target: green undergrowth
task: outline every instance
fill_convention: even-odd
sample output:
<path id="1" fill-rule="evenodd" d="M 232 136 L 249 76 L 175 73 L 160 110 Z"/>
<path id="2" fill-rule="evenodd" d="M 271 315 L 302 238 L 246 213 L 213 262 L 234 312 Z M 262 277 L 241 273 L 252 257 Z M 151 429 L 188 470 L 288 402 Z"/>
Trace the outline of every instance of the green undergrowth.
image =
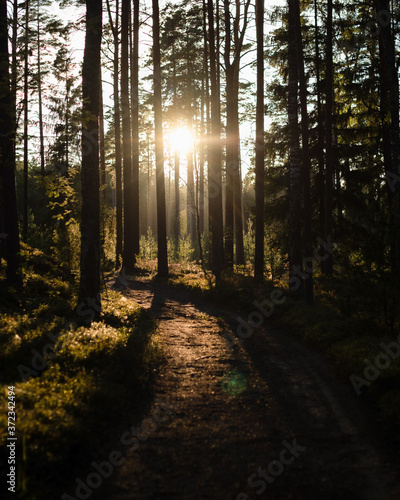
<path id="1" fill-rule="evenodd" d="M 356 398 L 360 398 L 369 412 L 386 434 L 390 441 L 400 442 L 400 399 L 399 395 L 400 383 L 400 329 L 399 320 L 396 316 L 397 305 L 393 298 L 394 294 L 388 280 L 373 274 L 355 274 L 328 277 L 319 276 L 315 280 L 315 297 L 313 306 L 307 306 L 303 301 L 292 299 L 286 291 L 286 301 L 276 307 L 270 319 L 275 324 L 284 327 L 301 338 L 306 342 L 321 349 L 327 356 L 344 384 L 348 385 Z M 386 350 L 392 344 L 393 356 Z"/>
<path id="2" fill-rule="evenodd" d="M 61 498 L 63 491 L 68 491 L 78 470 L 89 467 L 94 453 L 101 449 L 106 439 L 119 438 L 116 432 L 124 412 L 137 406 L 150 390 L 157 368 L 162 361 L 161 349 L 157 341 L 155 320 L 150 313 L 115 291 L 108 290 L 102 294 L 102 311 L 99 321 L 92 323 L 90 327 L 75 327 L 73 308 L 76 303 L 76 287 L 74 277 L 58 262 L 47 257 L 36 250 L 24 248 L 24 288 L 22 292 L 10 290 L 2 280 L 0 287 L 0 409 L 0 455 L 2 464 L 7 464 L 7 386 L 15 386 L 17 423 L 18 497 L 31 500 Z M 4 262 L 0 272 L 4 277 Z"/>

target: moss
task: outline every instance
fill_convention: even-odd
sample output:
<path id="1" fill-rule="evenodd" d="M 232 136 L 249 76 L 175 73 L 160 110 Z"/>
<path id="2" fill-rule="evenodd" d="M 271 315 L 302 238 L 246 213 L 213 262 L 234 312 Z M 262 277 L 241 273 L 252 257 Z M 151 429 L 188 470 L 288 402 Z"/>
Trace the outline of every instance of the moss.
<path id="1" fill-rule="evenodd" d="M 9 298 L 0 308 L 0 457 L 6 456 L 6 423 L 7 385 L 15 385 L 18 414 L 18 439 L 23 445 L 18 464 L 20 472 L 18 487 L 21 497 L 28 499 L 41 498 L 55 498 L 72 481 L 80 467 L 88 464 L 92 455 L 101 445 L 129 406 L 135 406 L 150 388 L 158 366 L 163 360 L 161 349 L 156 338 L 156 323 L 151 314 L 116 292 L 108 291 L 102 297 L 102 311 L 100 319 L 89 327 L 72 328 L 74 315 L 73 306 L 76 302 L 76 286 L 72 275 L 60 268 L 60 262 L 48 258 L 38 251 L 25 248 L 25 286 L 21 295 L 7 288 L 5 281 L 0 283 L 0 295 Z M 43 369 L 33 365 L 34 352 L 43 357 Z M 17 368 L 23 365 L 33 372 L 23 379 Z M 61 466 L 63 471 L 62 478 L 59 473 Z M 103 418 L 106 410 L 108 418 Z"/>

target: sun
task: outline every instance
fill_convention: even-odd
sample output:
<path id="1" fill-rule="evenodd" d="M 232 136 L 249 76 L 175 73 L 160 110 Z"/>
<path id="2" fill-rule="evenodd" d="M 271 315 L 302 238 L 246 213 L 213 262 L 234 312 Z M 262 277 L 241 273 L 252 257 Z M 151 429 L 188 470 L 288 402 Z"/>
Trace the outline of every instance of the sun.
<path id="1" fill-rule="evenodd" d="M 186 154 L 193 149 L 194 141 L 193 135 L 189 129 L 185 127 L 180 127 L 172 129 L 167 136 L 167 141 L 170 147 L 174 152 L 179 152 L 182 156 Z"/>

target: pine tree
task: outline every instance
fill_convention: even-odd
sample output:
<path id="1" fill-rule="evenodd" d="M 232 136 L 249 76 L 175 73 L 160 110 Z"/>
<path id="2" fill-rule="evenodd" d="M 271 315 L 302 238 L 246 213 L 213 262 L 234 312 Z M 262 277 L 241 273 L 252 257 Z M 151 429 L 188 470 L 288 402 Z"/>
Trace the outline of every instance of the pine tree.
<path id="1" fill-rule="evenodd" d="M 81 267 L 78 314 L 90 314 L 84 318 L 88 322 L 98 318 L 101 310 L 100 282 L 100 195 L 98 126 L 100 95 L 100 84 L 99 80 L 100 68 L 100 56 L 102 29 L 102 0 L 86 0 L 86 33 L 84 57 L 82 71 L 83 122 L 82 139 L 82 162 L 81 179 L 82 201 L 81 240 Z"/>
<path id="2" fill-rule="evenodd" d="M 7 7 L 7 0 L 0 0 L 0 163 L 1 167 L 0 174 L 0 202 L 2 202 L 0 223 L 2 244 L 7 265 L 6 275 L 8 283 L 18 288 L 22 287 L 22 280 L 20 266 L 20 246 L 17 207 L 15 179 L 15 150 L 14 145 L 16 133 L 16 118 L 14 105 L 15 103 L 10 85 L 9 55 L 8 46 Z"/>

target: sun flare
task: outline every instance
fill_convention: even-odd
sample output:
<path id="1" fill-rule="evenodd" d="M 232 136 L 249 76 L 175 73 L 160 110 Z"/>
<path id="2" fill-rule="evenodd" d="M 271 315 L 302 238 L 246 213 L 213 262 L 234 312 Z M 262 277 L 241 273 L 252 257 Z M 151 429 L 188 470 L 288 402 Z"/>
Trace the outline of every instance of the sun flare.
<path id="1" fill-rule="evenodd" d="M 194 142 L 194 138 L 192 134 L 188 128 L 184 127 L 179 127 L 174 129 L 169 132 L 167 140 L 172 150 L 179 153 L 183 155 L 187 154 L 193 147 Z"/>

